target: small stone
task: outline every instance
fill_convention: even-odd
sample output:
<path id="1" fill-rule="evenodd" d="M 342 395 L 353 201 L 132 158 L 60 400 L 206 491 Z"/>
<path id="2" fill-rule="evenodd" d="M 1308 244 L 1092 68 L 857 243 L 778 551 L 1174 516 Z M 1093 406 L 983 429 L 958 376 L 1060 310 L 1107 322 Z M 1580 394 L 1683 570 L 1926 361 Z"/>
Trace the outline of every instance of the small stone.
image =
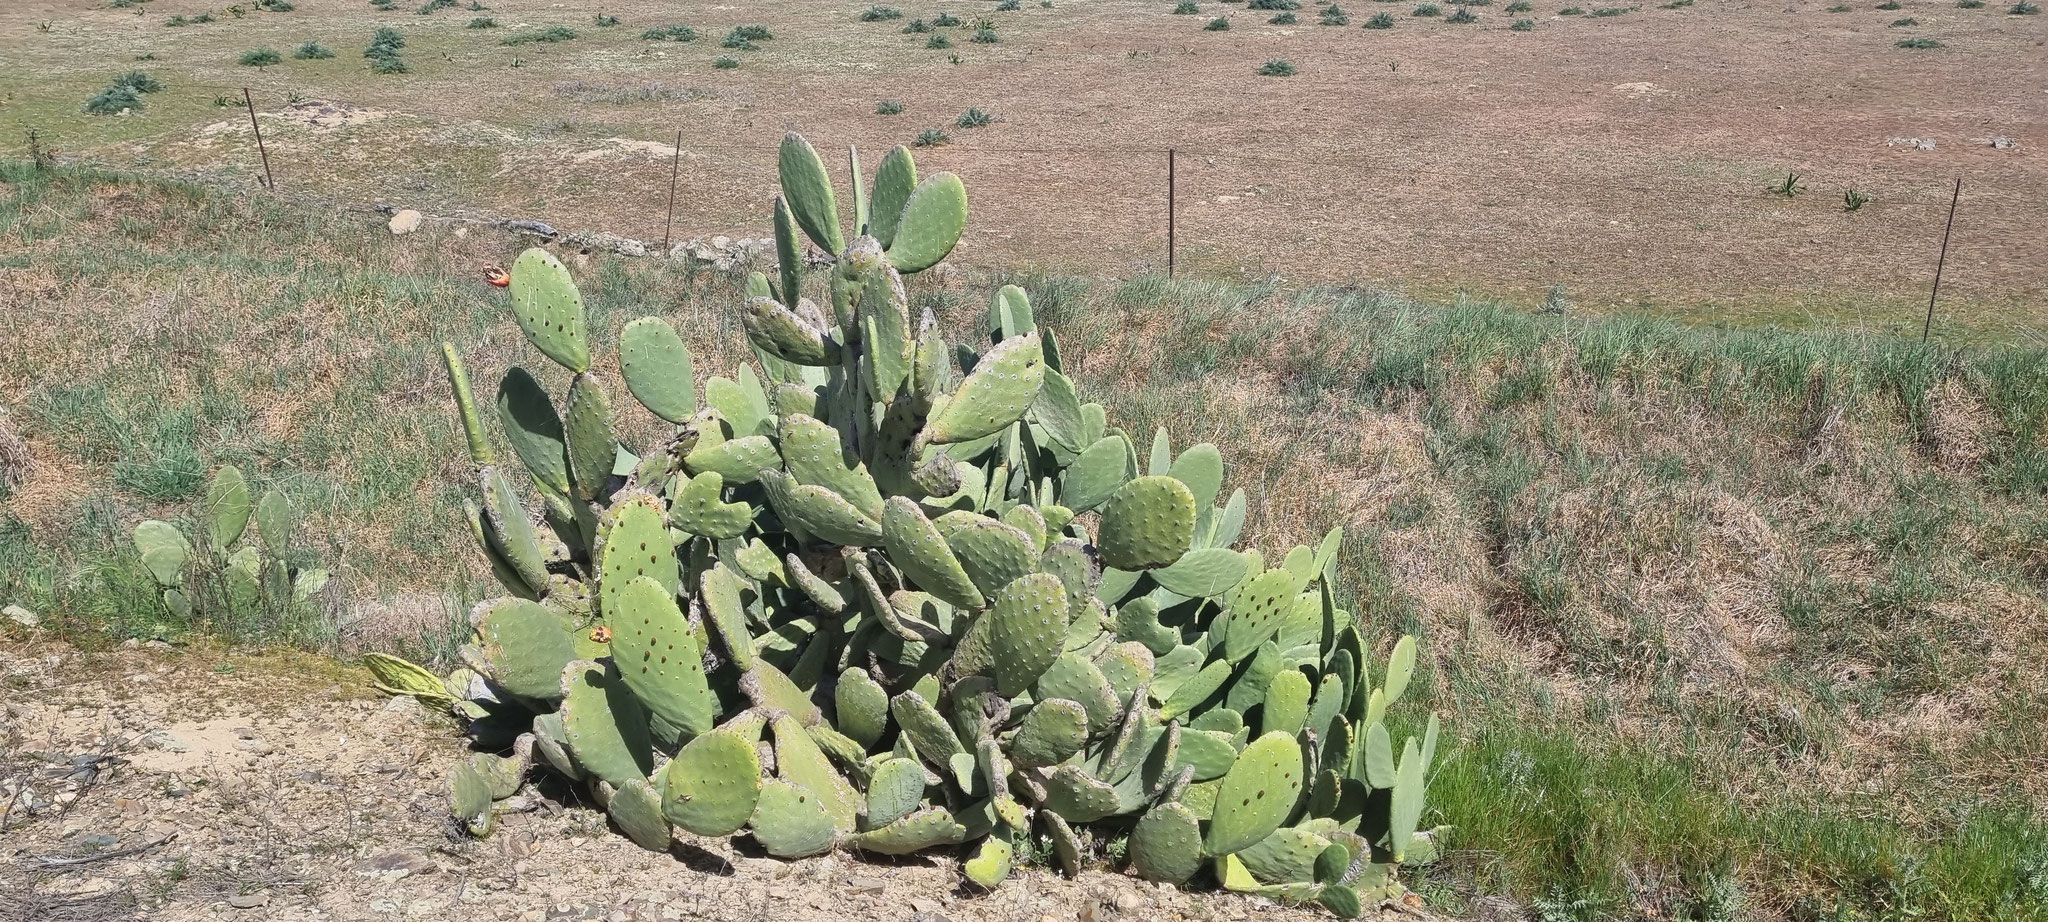
<path id="1" fill-rule="evenodd" d="M 267 905 L 270 899 L 270 891 L 264 890 L 249 894 L 240 894 L 229 897 L 228 902 L 230 906 L 240 909 L 249 909 L 261 907 Z"/>
<path id="2" fill-rule="evenodd" d="M 9 605 L 0 610 L 0 615 L 4 615 L 8 619 L 26 628 L 36 628 L 40 622 L 40 617 L 33 612 L 18 605 Z"/>
<path id="3" fill-rule="evenodd" d="M 942 908 L 940 904 L 931 900 L 919 898 L 914 898 L 909 901 L 910 906 L 915 912 L 929 914 L 936 913 Z"/>
<path id="4" fill-rule="evenodd" d="M 403 209 L 394 214 L 389 223 L 390 232 L 394 235 L 403 235 L 412 233 L 418 230 L 421 225 L 423 218 L 420 212 L 410 209 Z"/>

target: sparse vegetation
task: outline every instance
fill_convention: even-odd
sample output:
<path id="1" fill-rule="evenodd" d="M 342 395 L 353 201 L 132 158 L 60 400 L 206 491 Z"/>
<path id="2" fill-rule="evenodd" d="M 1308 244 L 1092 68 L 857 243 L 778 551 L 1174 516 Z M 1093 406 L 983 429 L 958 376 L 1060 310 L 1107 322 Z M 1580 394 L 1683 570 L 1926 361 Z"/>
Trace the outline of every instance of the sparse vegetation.
<path id="1" fill-rule="evenodd" d="M 1510 26 L 1510 30 L 1520 32 L 1533 31 L 1536 26 L 1534 19 L 1522 18 L 1513 21 Z"/>
<path id="2" fill-rule="evenodd" d="M 1529 0 L 1514 0 L 1503 7 L 1503 12 L 1511 14 L 1529 12 L 1534 9 L 1533 3 Z"/>
<path id="3" fill-rule="evenodd" d="M 182 15 L 174 15 L 167 20 L 165 24 L 169 27 L 178 27 L 211 23 L 216 20 L 210 12 L 203 12 L 190 17 Z"/>
<path id="4" fill-rule="evenodd" d="M 465 28 L 474 30 L 493 29 L 498 27 L 498 24 L 494 18 L 490 17 L 474 17 L 466 24 Z"/>
<path id="5" fill-rule="evenodd" d="M 729 56 L 721 56 L 714 60 L 713 65 L 715 69 L 725 70 L 738 68 L 741 62 L 737 59 Z"/>
<path id="6" fill-rule="evenodd" d="M 649 41 L 660 41 L 684 43 L 695 41 L 698 37 L 697 31 L 689 26 L 681 24 L 671 24 L 644 30 L 641 34 L 641 39 Z"/>
<path id="7" fill-rule="evenodd" d="M 1460 5 L 1445 21 L 1451 23 L 1463 24 L 1477 22 L 1479 17 L 1466 6 Z"/>
<path id="8" fill-rule="evenodd" d="M 1350 24 L 1348 16 L 1338 5 L 1332 4 L 1323 9 L 1320 15 L 1319 24 L 1323 26 L 1342 26 Z"/>
<path id="9" fill-rule="evenodd" d="M 1000 0 L 995 9 L 996 12 L 1006 12 L 1017 11 L 1021 8 L 1019 0 Z"/>
<path id="10" fill-rule="evenodd" d="M 1940 48 L 1941 44 L 1938 40 L 1928 37 L 1914 37 L 1901 40 L 1895 43 L 1897 48 L 1923 50 Z"/>
<path id="11" fill-rule="evenodd" d="M 922 148 L 942 146 L 950 143 L 951 139 L 946 132 L 938 128 L 926 128 L 918 133 L 911 142 L 911 146 Z"/>
<path id="12" fill-rule="evenodd" d="M 1575 16 L 1584 15 L 1585 11 L 1583 8 L 1575 7 L 1567 7 L 1560 10 L 1558 16 Z"/>
<path id="13" fill-rule="evenodd" d="M 117 77 L 105 88 L 86 102 L 83 108 L 84 113 L 95 115 L 117 115 L 125 111 L 139 111 L 145 106 L 142 96 L 162 91 L 164 87 L 161 81 L 141 71 L 131 70 Z"/>
<path id="14" fill-rule="evenodd" d="M 595 15 L 593 22 L 594 26 L 600 28 L 606 28 L 615 27 L 621 24 L 621 20 L 615 16 L 603 13 L 599 13 Z"/>
<path id="15" fill-rule="evenodd" d="M 773 38 L 772 32 L 763 25 L 736 26 L 725 35 L 720 44 L 723 48 L 737 50 L 759 50 L 756 42 L 768 40 Z"/>
<path id="16" fill-rule="evenodd" d="M 1385 12 L 1378 12 L 1367 19 L 1363 26 L 1364 29 L 1373 30 L 1385 30 L 1393 28 L 1396 21 L 1392 14 Z"/>
<path id="17" fill-rule="evenodd" d="M 1854 189 L 1850 189 L 1843 194 L 1844 210 L 1848 212 L 1858 211 L 1869 202 L 1869 197 Z"/>
<path id="18" fill-rule="evenodd" d="M 933 50 L 943 50 L 953 47 L 951 42 L 944 34 L 933 34 L 926 41 L 925 48 Z"/>
<path id="19" fill-rule="evenodd" d="M 881 100 L 875 107 L 875 114 L 887 116 L 899 115 L 906 110 L 902 103 L 891 100 Z"/>
<path id="20" fill-rule="evenodd" d="M 458 0 L 429 0 L 416 9 L 416 15 L 427 16 L 442 10 L 455 9 L 459 6 Z"/>
<path id="21" fill-rule="evenodd" d="M 531 44 L 552 44 L 570 41 L 579 38 L 579 32 L 565 25 L 552 25 L 531 31 L 508 36 L 500 41 L 501 46 L 519 46 Z"/>
<path id="22" fill-rule="evenodd" d="M 1985 7 L 1985 0 L 1958 0 L 1956 5 L 1960 9 L 1981 9 Z"/>
<path id="23" fill-rule="evenodd" d="M 1892 21 L 1889 25 L 1895 28 L 1919 25 L 1919 21 L 1915 18 L 1911 17 L 1904 17 Z"/>
<path id="24" fill-rule="evenodd" d="M 1847 4 L 1838 4 L 1828 8 L 1825 12 L 1834 13 L 1846 13 L 1853 12 L 1855 8 L 1851 5 Z"/>
<path id="25" fill-rule="evenodd" d="M 2010 15 L 2036 15 L 2040 13 L 2040 7 L 2030 0 L 2020 0 L 2008 10 Z"/>
<path id="26" fill-rule="evenodd" d="M 1264 63 L 1256 72 L 1259 76 L 1274 77 L 1289 77 L 1297 74 L 1297 69 L 1291 62 L 1283 59 L 1271 59 Z"/>
<path id="27" fill-rule="evenodd" d="M 1298 24 L 1297 14 L 1290 12 L 1276 14 L 1267 21 L 1270 25 L 1294 25 Z"/>
<path id="28" fill-rule="evenodd" d="M 986 126 L 994 123 L 998 120 L 997 117 L 978 108 L 969 108 L 956 119 L 956 126 L 963 129 L 970 129 Z"/>
<path id="29" fill-rule="evenodd" d="M 899 9 L 886 6 L 870 6 L 860 12 L 857 16 L 858 21 L 865 22 L 876 22 L 900 19 L 903 15 Z"/>
<path id="30" fill-rule="evenodd" d="M 976 29 L 970 38 L 971 42 L 978 44 L 994 44 L 1000 42 L 1000 37 L 994 28 L 987 26 L 983 26 Z"/>
<path id="31" fill-rule="evenodd" d="M 949 13 L 942 12 L 937 14 L 933 17 L 932 22 L 935 26 L 942 27 L 949 27 L 961 25 L 961 20 Z"/>
<path id="32" fill-rule="evenodd" d="M 1180 0 L 1171 12 L 1176 15 L 1192 15 L 1200 13 L 1199 5 L 1193 0 Z"/>
<path id="33" fill-rule="evenodd" d="M 281 63 L 283 58 L 276 50 L 269 48 L 260 48 L 245 52 L 238 57 L 236 62 L 239 66 L 263 68 Z"/>
<path id="34" fill-rule="evenodd" d="M 1442 15 L 1441 7 L 1437 4 L 1433 3 L 1425 3 L 1415 7 L 1411 14 L 1416 17 L 1437 17 Z"/>
<path id="35" fill-rule="evenodd" d="M 904 25 L 900 31 L 906 34 L 920 34 L 929 33 L 932 28 L 924 19 L 916 19 Z"/>
<path id="36" fill-rule="evenodd" d="M 292 57 L 298 60 L 322 60 L 334 58 L 336 53 L 314 41 L 308 41 L 295 48 Z"/>
<path id="37" fill-rule="evenodd" d="M 1209 31 L 1213 32 L 1230 30 L 1230 21 L 1225 17 L 1217 17 L 1205 24 L 1204 31 Z"/>
<path id="38" fill-rule="evenodd" d="M 1631 11 L 1629 8 L 1619 7 L 1606 7 L 1604 8 L 1597 8 L 1591 13 L 1595 17 L 1615 17 L 1623 15 Z"/>
<path id="39" fill-rule="evenodd" d="M 1264 11 L 1284 11 L 1299 10 L 1301 6 L 1299 0 L 1249 0 L 1246 5 L 1247 10 Z"/>
<path id="40" fill-rule="evenodd" d="M 1799 182 L 1800 176 L 1797 172 L 1788 172 L 1785 177 L 1768 188 L 1768 193 L 1790 199 L 1805 191 L 1805 187 Z"/>
<path id="41" fill-rule="evenodd" d="M 1902 4 L 1895 0 L 1885 0 L 1876 5 L 1875 9 L 1883 11 L 1894 11 L 1902 9 Z"/>

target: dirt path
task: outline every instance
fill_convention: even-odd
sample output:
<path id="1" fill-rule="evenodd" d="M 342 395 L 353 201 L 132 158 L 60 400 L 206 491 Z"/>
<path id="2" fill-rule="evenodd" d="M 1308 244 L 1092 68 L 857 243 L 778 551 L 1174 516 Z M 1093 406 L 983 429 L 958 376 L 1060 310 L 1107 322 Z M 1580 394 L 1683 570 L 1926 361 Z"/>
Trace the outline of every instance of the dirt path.
<path id="1" fill-rule="evenodd" d="M 576 805 L 568 788 L 528 788 L 492 838 L 478 843 L 458 834 L 447 818 L 442 778 L 465 748 L 454 724 L 407 699 L 385 700 L 368 689 L 361 671 L 316 657 L 137 648 L 92 654 L 54 645 L 0 645 L 0 811 L 0 922 L 99 922 L 122 919 L 377 920 L 845 920 L 1157 920 L 1328 919 L 1328 915 L 1227 894 L 1185 894 L 1102 870 L 1070 881 L 1036 868 L 1021 870 L 994 893 L 971 893 L 946 857 L 874 862 L 843 853 L 791 863 L 749 855 L 744 841 L 694 840 L 666 854 L 648 853 L 608 830 L 602 814 Z"/>

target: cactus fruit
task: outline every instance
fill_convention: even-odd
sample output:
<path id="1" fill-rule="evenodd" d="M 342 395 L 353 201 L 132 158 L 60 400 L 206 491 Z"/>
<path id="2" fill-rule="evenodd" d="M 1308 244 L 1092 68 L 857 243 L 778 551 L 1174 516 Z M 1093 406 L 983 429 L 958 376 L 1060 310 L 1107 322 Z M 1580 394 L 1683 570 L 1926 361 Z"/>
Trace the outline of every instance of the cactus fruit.
<path id="1" fill-rule="evenodd" d="M 509 286 L 514 317 L 538 352 L 568 370 L 565 399 L 516 368 L 500 382 L 496 417 L 526 479 L 497 464 L 455 349 L 443 351 L 482 496 L 469 522 L 507 596 L 477 606 L 461 687 L 460 714 L 500 722 L 531 712 L 531 733 L 510 761 L 483 755 L 457 768 L 450 801 L 473 833 L 488 833 L 494 799 L 510 794 L 531 760 L 589 789 L 622 831 L 646 848 L 666 847 L 673 827 L 715 837 L 748 829 L 768 855 L 799 858 L 842 846 L 892 856 L 959 844 L 966 879 L 993 888 L 1010 875 L 1022 837 L 1044 834 L 1063 873 L 1079 873 L 1101 828 L 1131 829 L 1131 868 L 1143 877 L 1185 884 L 1209 862 L 1225 888 L 1349 910 L 1398 894 L 1394 861 L 1426 858 L 1436 838 L 1417 834 L 1438 727 L 1396 750 L 1382 720 L 1417 668 L 1414 642 L 1403 640 L 1380 670 L 1334 591 L 1339 532 L 1275 558 L 1233 548 L 1246 521 L 1243 490 L 1228 495 L 1221 450 L 1205 442 L 1176 453 L 1161 429 L 1146 453 L 1080 393 L 1022 288 L 1004 285 L 989 301 L 985 341 L 949 343 L 932 313 L 912 310 L 903 277 L 943 260 L 961 236 L 968 208 L 963 184 L 949 173 L 920 178 L 909 150 L 890 150 L 870 184 L 854 151 L 850 225 L 817 149 L 793 134 L 782 145 L 773 224 L 779 267 L 749 276 L 739 315 L 755 361 L 697 385 L 690 349 L 666 320 L 642 317 L 620 331 L 617 378 L 592 354 L 581 296 L 565 266 L 538 250 L 515 262 Z M 167 596 L 184 588 L 190 550 L 172 527 L 145 523 L 136 544 Z M 310 578 L 209 541 L 243 592 L 297 592 Z M 634 444 L 611 397 L 622 391 L 675 429 L 657 445 Z M 430 688 L 433 676 L 379 661 L 388 689 Z M 270 523 L 289 508 L 267 495 L 255 508 L 265 546 L 283 548 Z M 221 481 L 227 516 L 210 528 L 238 534 L 231 481 Z M 811 277 L 806 241 L 831 263 Z"/>

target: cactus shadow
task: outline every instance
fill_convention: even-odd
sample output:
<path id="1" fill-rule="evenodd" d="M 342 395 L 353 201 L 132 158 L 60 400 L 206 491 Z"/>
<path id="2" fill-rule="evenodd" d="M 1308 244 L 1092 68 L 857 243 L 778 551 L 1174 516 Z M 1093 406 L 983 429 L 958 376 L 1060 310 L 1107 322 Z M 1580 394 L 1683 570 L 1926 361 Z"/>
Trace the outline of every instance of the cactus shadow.
<path id="1" fill-rule="evenodd" d="M 677 840 L 671 843 L 668 853 L 679 862 L 691 870 L 699 873 L 721 877 L 731 877 L 735 875 L 736 869 L 730 860 L 723 856 L 708 850 L 694 843 Z"/>

